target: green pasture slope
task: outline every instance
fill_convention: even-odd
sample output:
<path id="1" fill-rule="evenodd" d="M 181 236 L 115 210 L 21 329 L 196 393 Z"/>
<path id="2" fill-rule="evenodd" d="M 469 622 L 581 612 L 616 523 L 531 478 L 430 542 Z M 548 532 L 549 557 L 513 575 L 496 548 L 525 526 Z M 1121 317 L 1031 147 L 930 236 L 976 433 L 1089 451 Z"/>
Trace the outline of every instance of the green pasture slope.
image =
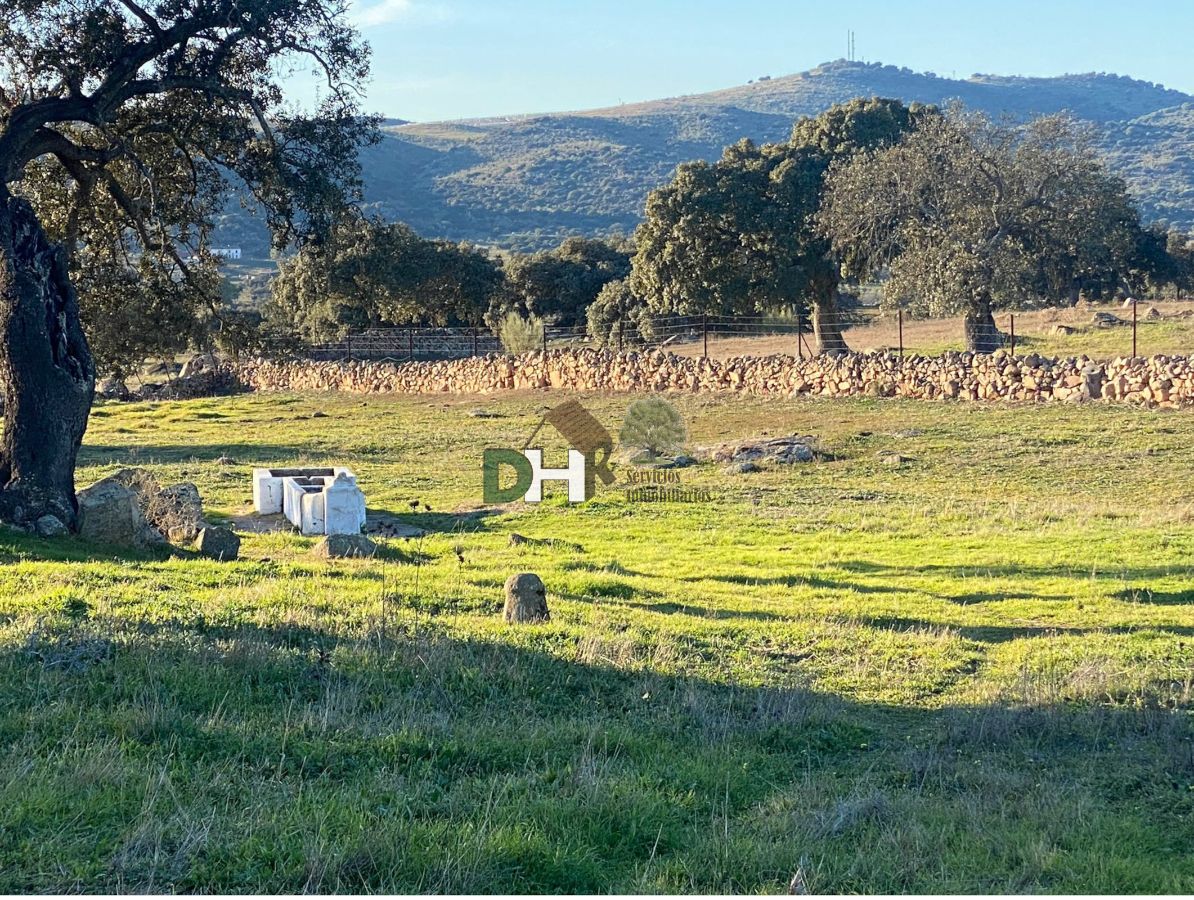
<path id="1" fill-rule="evenodd" d="M 0 891 L 784 891 L 797 869 L 810 892 L 1194 891 L 1194 451 L 1194 412 L 1154 413 L 1112 406 L 1015 407 L 882 401 L 792 401 L 681 397 L 695 446 L 764 433 L 816 435 L 822 459 L 792 468 L 731 475 L 712 462 L 682 472 L 686 484 L 708 488 L 712 503 L 630 503 L 613 488 L 577 507 L 560 500 L 479 512 L 481 448 L 521 445 L 554 395 L 522 394 L 497 398 L 269 396 L 97 407 L 82 455 L 81 485 L 127 464 L 151 466 L 163 480 L 194 480 L 217 517 L 245 514 L 252 463 L 347 462 L 356 469 L 373 506 L 431 530 L 425 539 L 387 542 L 377 560 L 321 562 L 307 554 L 314 541 L 289 534 L 246 535 L 241 561 L 228 564 L 0 532 Z M 551 624 L 510 629 L 499 618 L 504 578 L 524 569 L 539 572 L 548 586 Z M 614 430 L 632 397 L 581 397 Z M 554 543 L 510 546 L 512 531 Z"/>

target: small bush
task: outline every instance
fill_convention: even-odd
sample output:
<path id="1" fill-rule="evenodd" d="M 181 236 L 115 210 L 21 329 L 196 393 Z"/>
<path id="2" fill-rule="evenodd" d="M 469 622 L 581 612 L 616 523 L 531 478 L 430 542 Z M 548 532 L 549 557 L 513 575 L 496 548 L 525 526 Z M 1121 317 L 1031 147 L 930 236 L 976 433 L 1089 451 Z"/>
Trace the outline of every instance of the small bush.
<path id="1" fill-rule="evenodd" d="M 543 321 L 535 316 L 524 317 L 515 312 L 505 314 L 499 325 L 498 336 L 506 353 L 517 355 L 530 352 L 541 348 L 543 341 Z"/>
<path id="2" fill-rule="evenodd" d="M 673 405 L 661 398 L 653 397 L 635 402 L 628 408 L 620 434 L 620 442 L 625 449 L 645 452 L 652 460 L 662 454 L 677 452 L 682 449 L 686 436 L 686 430 L 682 417 Z"/>

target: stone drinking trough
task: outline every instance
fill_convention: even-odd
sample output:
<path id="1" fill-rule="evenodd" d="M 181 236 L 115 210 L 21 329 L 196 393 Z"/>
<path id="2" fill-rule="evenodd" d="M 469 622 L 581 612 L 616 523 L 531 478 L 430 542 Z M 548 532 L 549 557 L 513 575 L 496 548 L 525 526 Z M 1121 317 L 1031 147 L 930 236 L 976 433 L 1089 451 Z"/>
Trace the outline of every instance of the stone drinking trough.
<path id="1" fill-rule="evenodd" d="M 355 474 L 345 466 L 315 468 L 254 468 L 253 473 L 253 498 L 255 511 L 261 515 L 275 515 L 281 513 L 305 535 L 322 535 L 359 534 L 366 521 L 366 508 L 364 495 L 358 487 Z"/>

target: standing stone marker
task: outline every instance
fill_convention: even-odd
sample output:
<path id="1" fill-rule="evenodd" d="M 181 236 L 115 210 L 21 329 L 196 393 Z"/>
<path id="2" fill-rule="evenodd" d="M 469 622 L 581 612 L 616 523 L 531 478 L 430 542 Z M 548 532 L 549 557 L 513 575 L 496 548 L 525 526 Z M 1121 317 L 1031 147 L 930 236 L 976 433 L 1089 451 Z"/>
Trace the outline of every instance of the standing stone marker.
<path id="1" fill-rule="evenodd" d="M 510 576 L 505 584 L 505 592 L 506 596 L 504 614 L 505 620 L 510 623 L 533 623 L 550 621 L 550 615 L 547 607 L 545 586 L 539 576 L 533 573 L 521 573 Z"/>

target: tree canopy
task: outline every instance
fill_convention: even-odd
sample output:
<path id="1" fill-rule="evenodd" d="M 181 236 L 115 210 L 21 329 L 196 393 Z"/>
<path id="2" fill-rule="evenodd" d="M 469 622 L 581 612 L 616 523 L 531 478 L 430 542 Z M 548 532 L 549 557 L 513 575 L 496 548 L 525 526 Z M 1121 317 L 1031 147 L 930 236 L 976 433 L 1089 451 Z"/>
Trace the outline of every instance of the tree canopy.
<path id="1" fill-rule="evenodd" d="M 92 323 L 120 308 L 125 289 L 132 287 L 132 305 L 161 329 L 189 328 L 187 314 L 219 302 L 206 240 L 224 197 L 243 190 L 264 213 L 276 247 L 319 240 L 359 191 L 358 148 L 376 135 L 375 121 L 358 114 L 358 86 L 368 73 L 368 52 L 348 23 L 344 0 L 8 0 L 0 17 L 0 371 L 8 399 L 0 477 L 8 514 L 22 519 L 47 510 L 69 523 L 74 519 L 73 466 L 92 397 L 96 367 L 80 319 L 79 300 L 93 309 Z M 305 113 L 285 104 L 285 78 L 302 65 L 322 74 L 321 97 L 315 109 Z M 163 297 L 160 308 L 145 304 L 150 291 Z"/>
<path id="2" fill-rule="evenodd" d="M 478 325 L 494 297 L 502 291 L 504 282 L 500 265 L 483 252 L 465 245 L 423 239 L 403 224 L 355 217 L 334 228 L 328 240 L 304 248 L 299 254 L 281 264 L 279 273 L 273 282 L 266 315 L 274 325 L 319 341 L 352 330 L 409 323 L 459 324 Z"/>
<path id="3" fill-rule="evenodd" d="M 507 258 L 504 268 L 508 288 L 504 295 L 496 298 L 486 318 L 494 326 L 509 312 L 540 318 L 560 326 L 573 327 L 585 324 L 586 311 L 607 283 L 628 276 L 630 269 L 630 250 L 624 242 L 593 238 L 569 237 L 556 248 L 528 255 L 513 255 Z"/>
<path id="4" fill-rule="evenodd" d="M 819 218 L 838 253 L 856 275 L 886 271 L 885 295 L 894 303 L 937 315 L 964 313 L 968 347 L 988 351 L 1002 343 L 991 316 L 992 308 L 1082 290 L 1105 292 L 1129 273 L 1140 230 L 1138 217 L 1121 180 L 1108 175 L 1083 130 L 1063 116 L 1041 117 L 1022 127 L 1000 126 L 982 115 L 955 107 L 942 116 L 927 118 L 895 144 L 841 161 L 829 174 L 827 202 Z"/>
<path id="5" fill-rule="evenodd" d="M 658 312 L 731 315 L 752 314 L 793 306 L 811 309 L 819 350 L 844 350 L 837 311 L 840 264 L 815 218 L 822 201 L 824 177 L 831 163 L 866 149 L 890 144 L 934 110 L 893 100 L 871 98 L 836 105 L 819 116 L 796 121 L 789 141 L 759 146 L 745 139 L 729 147 L 717 163 L 696 162 L 680 166 L 672 182 L 649 195 L 644 222 L 636 233 L 636 250 L 630 284 Z"/>

